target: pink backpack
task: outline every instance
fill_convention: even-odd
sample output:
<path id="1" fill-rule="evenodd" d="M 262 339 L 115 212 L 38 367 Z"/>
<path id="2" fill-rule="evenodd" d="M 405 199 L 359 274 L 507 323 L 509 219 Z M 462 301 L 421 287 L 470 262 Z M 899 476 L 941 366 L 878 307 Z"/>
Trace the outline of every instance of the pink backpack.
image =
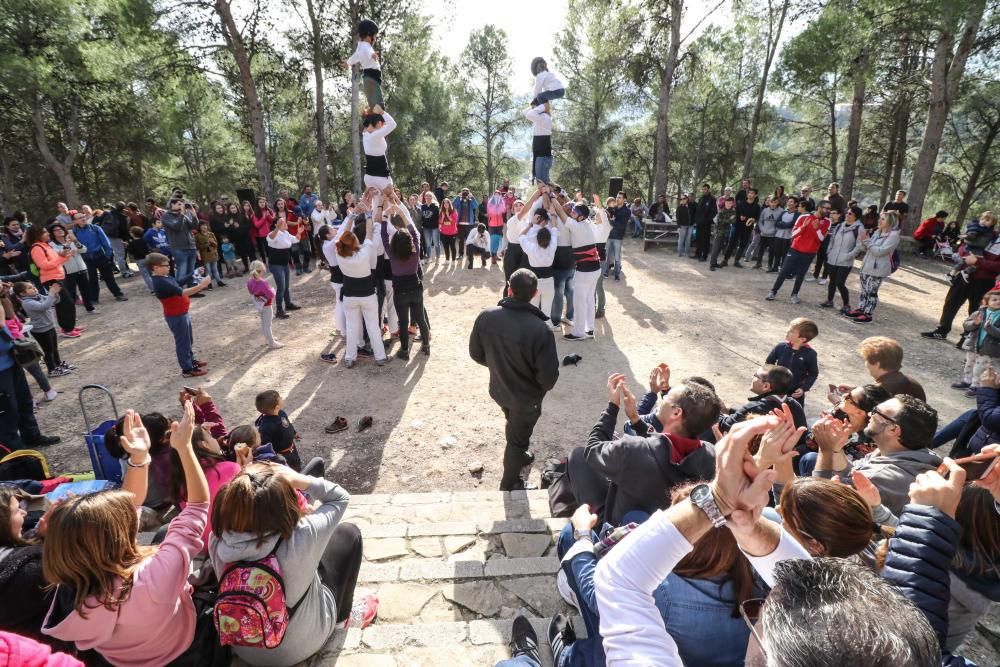
<path id="1" fill-rule="evenodd" d="M 275 554 L 277 546 L 264 558 L 258 561 L 233 563 L 225 569 L 220 579 L 219 592 L 214 605 L 214 620 L 221 645 L 231 645 L 273 649 L 281 644 L 294 608 L 289 610 L 286 604 L 285 590 L 280 566 Z"/>

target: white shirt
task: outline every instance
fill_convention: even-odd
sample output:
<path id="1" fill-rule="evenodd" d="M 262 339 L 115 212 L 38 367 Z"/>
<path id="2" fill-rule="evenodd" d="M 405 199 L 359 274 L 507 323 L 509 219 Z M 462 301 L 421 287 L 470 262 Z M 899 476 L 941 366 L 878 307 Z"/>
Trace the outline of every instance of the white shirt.
<path id="1" fill-rule="evenodd" d="M 384 156 L 387 151 L 387 142 L 385 137 L 395 129 L 397 124 L 394 120 L 387 112 L 383 112 L 384 123 L 382 127 L 369 132 L 366 131 L 362 133 L 362 138 L 365 155 L 376 156 Z"/>
<path id="2" fill-rule="evenodd" d="M 611 229 L 605 209 L 596 209 L 595 219 L 592 227 L 594 238 L 594 242 L 598 244 L 605 243 L 608 239 Z"/>
<path id="3" fill-rule="evenodd" d="M 524 112 L 525 117 L 533 123 L 533 134 L 536 136 L 552 136 L 552 118 L 547 112 L 546 114 L 544 105 L 539 105 Z"/>
<path id="4" fill-rule="evenodd" d="M 596 243 L 595 237 L 594 226 L 589 220 L 583 221 L 578 221 L 568 217 L 564 224 L 565 229 L 568 230 L 568 235 L 570 239 L 570 244 L 575 248 L 580 248 L 591 245 Z"/>
<path id="5" fill-rule="evenodd" d="M 298 243 L 298 241 L 295 236 L 286 231 L 278 231 L 275 237 L 267 236 L 267 246 L 277 249 L 289 249 L 293 244 Z"/>
<path id="6" fill-rule="evenodd" d="M 486 231 L 481 234 L 477 230 L 473 230 L 467 238 L 466 245 L 470 245 L 485 250 L 489 248 L 489 235 Z"/>
<path id="7" fill-rule="evenodd" d="M 313 224 L 314 233 L 318 232 L 320 227 L 325 224 L 328 224 L 328 220 L 326 215 L 327 211 L 319 211 L 314 209 L 310 217 Z"/>
<path id="8" fill-rule="evenodd" d="M 665 667 L 683 667 L 675 642 L 665 629 L 663 620 L 655 604 L 652 593 L 693 547 L 670 521 L 668 513 L 662 510 L 657 512 L 612 550 L 598 564 L 595 575 L 595 590 L 600 616 L 600 632 L 608 665 L 635 665 Z M 756 571 L 769 586 L 774 586 L 774 568 L 779 561 L 810 558 L 809 553 L 782 529 L 778 546 L 770 555 L 755 557 L 744 553 Z"/>
<path id="9" fill-rule="evenodd" d="M 530 208 L 524 207 L 518 215 L 511 216 L 507 221 L 506 238 L 508 243 L 519 244 L 520 240 L 521 231 L 528 221 L 533 219 L 535 211 L 543 205 L 539 197 Z"/>
<path id="10" fill-rule="evenodd" d="M 349 66 L 357 64 L 363 69 L 376 69 L 380 70 L 380 63 L 375 57 L 375 51 L 372 45 L 368 42 L 363 40 L 359 40 L 355 52 L 346 60 Z"/>
<path id="11" fill-rule="evenodd" d="M 349 257 L 339 257 L 338 260 L 339 265 L 345 277 L 358 278 L 366 278 L 370 276 L 372 272 L 376 267 L 377 257 L 373 241 L 367 238 L 356 253 Z"/>
<path id="12" fill-rule="evenodd" d="M 536 96 L 543 92 L 547 92 L 566 88 L 561 80 L 551 72 L 546 70 L 538 73 L 535 78 L 534 91 L 534 95 Z"/>
<path id="13" fill-rule="evenodd" d="M 339 257 L 336 250 L 336 240 L 326 240 L 322 246 L 322 252 L 327 262 L 331 267 L 335 266 L 339 266 Z"/>
<path id="14" fill-rule="evenodd" d="M 548 227 L 552 237 L 547 248 L 541 248 L 537 240 L 538 231 L 542 228 L 538 225 L 532 225 L 532 228 L 527 231 L 521 238 L 521 247 L 528 259 L 529 266 L 539 268 L 550 267 L 553 263 L 557 247 L 558 231 L 555 227 Z"/>

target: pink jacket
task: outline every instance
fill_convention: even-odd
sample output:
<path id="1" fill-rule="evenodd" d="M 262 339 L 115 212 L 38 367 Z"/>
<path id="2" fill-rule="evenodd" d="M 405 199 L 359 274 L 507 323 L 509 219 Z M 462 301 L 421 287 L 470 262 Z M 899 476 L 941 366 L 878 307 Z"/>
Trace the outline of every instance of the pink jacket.
<path id="1" fill-rule="evenodd" d="M 443 212 L 440 215 L 440 234 L 448 236 L 452 236 L 457 235 L 458 231 L 457 225 L 458 217 L 457 211 L 453 209 L 450 216 L 449 216 Z"/>
<path id="2" fill-rule="evenodd" d="M 274 219 L 274 213 L 269 209 L 265 209 L 260 217 L 255 214 L 251 217 L 251 221 L 255 229 L 257 238 L 261 238 L 265 237 L 269 234 L 271 225 Z"/>
<path id="3" fill-rule="evenodd" d="M 135 571 L 133 585 L 129 598 L 113 611 L 93 599 L 87 600 L 87 618 L 83 618 L 72 606 L 72 598 L 67 599 L 61 587 L 57 588 L 55 597 L 42 627 L 42 633 L 64 641 L 73 641 L 80 650 L 95 649 L 115 667 L 145 667 L 151 665 L 164 665 L 175 659 L 189 647 L 194 637 L 196 618 L 188 576 L 193 557 L 201 552 L 204 545 L 202 540 L 208 517 L 209 503 L 194 503 L 188 505 L 170 524 L 166 537 L 156 553 L 139 564 Z"/>
<path id="4" fill-rule="evenodd" d="M 84 663 L 64 653 L 53 653 L 51 647 L 26 637 L 7 632 L 0 632 L 0 667 L 83 667 Z"/>
<path id="5" fill-rule="evenodd" d="M 505 215 L 507 208 L 501 195 L 496 195 L 488 200 L 487 207 L 488 227 L 496 228 L 504 225 L 505 219 Z"/>

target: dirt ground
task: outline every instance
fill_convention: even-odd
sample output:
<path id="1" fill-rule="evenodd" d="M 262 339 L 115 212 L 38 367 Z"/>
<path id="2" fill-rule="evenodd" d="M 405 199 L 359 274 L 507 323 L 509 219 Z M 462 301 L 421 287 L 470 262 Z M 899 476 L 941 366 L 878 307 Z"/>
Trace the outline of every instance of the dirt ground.
<path id="1" fill-rule="evenodd" d="M 354 493 L 495 489 L 500 478 L 503 443 L 503 416 L 487 394 L 488 372 L 468 358 L 468 335 L 479 310 L 495 304 L 504 281 L 500 267 L 471 269 L 442 260 L 426 270 L 426 305 L 433 329 L 432 356 L 414 354 L 408 363 L 395 359 L 383 369 L 364 359 L 352 370 L 319 362 L 320 352 L 343 350 L 343 339 L 332 337 L 333 294 L 324 271 L 293 278 L 292 297 L 303 308 L 286 321 L 275 320 L 275 336 L 288 347 L 267 353 L 242 278 L 191 302 L 198 358 L 209 361 L 209 374 L 200 379 L 219 405 L 229 428 L 255 419 L 254 396 L 263 389 L 278 389 L 301 437 L 301 457 L 324 456 L 330 477 Z M 906 255 L 901 269 L 883 286 L 875 323 L 861 326 L 815 305 L 825 298 L 825 287 L 806 282 L 799 307 L 790 305 L 788 285 L 775 303 L 763 299 L 774 276 L 759 271 L 729 268 L 709 274 L 707 264 L 680 257 L 666 247 L 643 252 L 637 241 L 626 241 L 622 282 L 606 281 L 607 317 L 598 321 L 595 341 L 570 343 L 557 336 L 559 356 L 578 352 L 583 358 L 579 365 L 562 368 L 558 383 L 546 398 L 532 444 L 538 460 L 561 455 L 584 442 L 606 403 L 605 381 L 610 372 L 625 372 L 635 392 L 644 391 L 650 368 L 665 360 L 676 378 L 696 374 L 710 378 L 727 404 L 739 405 L 746 399 L 751 375 L 775 343 L 782 341 L 788 320 L 805 315 L 818 321 L 819 389 L 838 382 L 863 383 L 867 376 L 855 348 L 864 337 L 883 333 L 899 339 L 905 347 L 904 371 L 921 381 L 944 424 L 975 403 L 951 388 L 964 356 L 950 344 L 923 339 L 917 333 L 934 325 L 947 286 L 944 265 Z M 105 291 L 98 316 L 80 312 L 80 323 L 89 327 L 79 340 L 59 339 L 62 356 L 80 368 L 74 375 L 52 381 L 60 395 L 54 403 L 40 404 L 37 416 L 44 433 L 62 436 L 63 442 L 45 450 L 54 472 L 77 472 L 91 469 L 83 440 L 85 428 L 76 392 L 85 384 L 101 384 L 113 391 L 120 412 L 127 408 L 178 415 L 177 394 L 183 383 L 157 300 L 147 294 L 139 276 L 122 282 L 130 301 L 116 304 Z M 108 419 L 111 407 L 93 393 L 87 407 L 92 420 Z M 351 430 L 327 436 L 322 428 L 340 414 L 349 419 Z M 812 417 L 825 405 L 824 390 L 809 395 L 806 409 Z M 362 415 L 373 415 L 374 427 L 359 435 L 355 426 Z M 480 477 L 468 473 L 474 461 L 486 466 Z M 853 296 L 857 296 L 857 270 L 848 281 Z"/>

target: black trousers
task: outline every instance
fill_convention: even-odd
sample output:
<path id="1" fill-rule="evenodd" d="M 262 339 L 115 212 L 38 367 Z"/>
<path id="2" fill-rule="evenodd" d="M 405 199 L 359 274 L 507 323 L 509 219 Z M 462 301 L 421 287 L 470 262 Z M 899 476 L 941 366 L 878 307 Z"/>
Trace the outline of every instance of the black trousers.
<path id="1" fill-rule="evenodd" d="M 32 331 L 31 335 L 36 340 L 43 351 L 46 365 L 50 372 L 62 364 L 58 349 L 58 338 L 56 329 L 52 329 L 44 332 Z"/>
<path id="2" fill-rule="evenodd" d="M 743 223 L 738 223 L 736 226 L 725 255 L 725 261 L 729 260 L 731 256 L 735 253 L 736 258 L 735 262 L 739 262 L 749 245 L 752 236 L 753 228 L 747 226 Z"/>
<path id="3" fill-rule="evenodd" d="M 95 310 L 90 298 L 90 292 L 89 281 L 86 270 L 72 273 L 67 273 L 64 282 L 65 291 L 73 304 L 79 297 L 83 302 L 84 306 L 88 312 Z"/>
<path id="4" fill-rule="evenodd" d="M 822 277 L 827 277 L 829 274 L 829 266 L 826 262 L 827 256 L 827 250 L 829 242 L 829 235 L 827 235 L 822 242 L 818 253 L 817 254 L 813 276 L 819 280 L 821 271 L 822 271 Z"/>
<path id="5" fill-rule="evenodd" d="M 578 504 L 588 504 L 592 513 L 603 516 L 604 508 L 610 484 L 606 477 L 596 472 L 586 461 L 584 457 L 584 447 L 577 447 L 570 451 L 567 462 L 567 472 L 574 495 Z"/>
<path id="6" fill-rule="evenodd" d="M 474 227 L 474 225 L 470 223 L 465 223 L 459 222 L 458 227 L 457 243 L 458 245 L 458 257 L 464 257 L 465 251 L 466 241 L 470 233 Z"/>
<path id="7" fill-rule="evenodd" d="M 354 595 L 363 555 L 363 542 L 360 530 L 353 523 L 341 523 L 335 529 L 320 559 L 318 573 L 322 582 L 333 593 L 337 606 L 336 622 L 341 623 L 349 617 L 354 601 Z"/>
<path id="8" fill-rule="evenodd" d="M 456 244 L 457 235 L 441 235 L 441 239 L 446 259 L 448 261 L 455 259 L 459 256 Z"/>
<path id="9" fill-rule="evenodd" d="M 696 258 L 700 260 L 707 260 L 711 245 L 711 220 L 698 222 L 696 226 Z"/>
<path id="10" fill-rule="evenodd" d="M 113 273 L 113 267 L 110 258 L 103 256 L 96 256 L 86 257 L 85 255 L 84 260 L 87 267 L 90 291 L 90 296 L 92 303 L 99 303 L 99 298 L 100 290 L 98 274 L 105 284 L 114 297 L 122 296 L 122 292 L 115 280 Z"/>
<path id="11" fill-rule="evenodd" d="M 949 333 L 952 327 L 953 320 L 963 304 L 967 302 L 969 314 L 979 307 L 983 297 L 994 285 L 994 279 L 974 279 L 967 282 L 959 275 L 952 277 L 951 285 L 945 298 L 937 331 L 945 335 Z"/>
<path id="12" fill-rule="evenodd" d="M 401 349 L 409 351 L 409 333 L 408 328 L 411 322 L 417 326 L 425 346 L 429 343 L 429 330 L 425 315 L 425 310 L 423 300 L 423 288 L 405 291 L 394 291 L 394 304 L 399 322 L 399 334 Z"/>
<path id="13" fill-rule="evenodd" d="M 849 305 L 849 292 L 846 286 L 846 280 L 853 267 L 851 266 L 838 266 L 827 264 L 829 279 L 827 294 L 827 301 L 833 302 L 835 291 L 839 291 L 842 300 L 845 307 Z"/>
<path id="14" fill-rule="evenodd" d="M 76 322 L 75 298 L 70 295 L 65 282 L 56 280 L 43 283 L 47 291 L 54 284 L 60 284 L 63 289 L 57 302 L 54 307 L 59 328 L 63 331 L 70 331 L 75 328 Z"/>
<path id="15" fill-rule="evenodd" d="M 773 251 L 769 265 L 769 271 L 775 271 L 779 269 L 790 248 L 791 239 L 774 238 Z"/>
<path id="16" fill-rule="evenodd" d="M 756 267 L 761 267 L 765 250 L 767 251 L 769 268 L 774 263 L 775 249 L 775 237 L 765 237 L 761 236 L 754 257 Z"/>
<path id="17" fill-rule="evenodd" d="M 503 473 L 500 485 L 500 490 L 509 490 L 517 487 L 521 481 L 520 473 L 522 467 L 533 462 L 534 458 L 530 451 L 530 439 L 534 428 L 541 414 L 541 401 L 534 403 L 527 403 L 514 407 L 501 406 L 506 422 L 505 429 L 506 445 L 503 460 Z"/>
<path id="18" fill-rule="evenodd" d="M 10 368 L 0 372 L 0 443 L 12 450 L 24 449 L 33 445 L 41 436 L 34 414 L 31 392 L 23 371 L 19 365 L 15 364 Z"/>
<path id="19" fill-rule="evenodd" d="M 519 244 L 509 244 L 504 254 L 502 267 L 504 272 L 505 280 L 505 284 L 500 298 L 506 298 L 508 289 L 510 276 L 518 269 L 526 266 L 527 262 L 523 250 Z M 508 224 L 516 224 L 516 221 L 508 221 Z"/>

